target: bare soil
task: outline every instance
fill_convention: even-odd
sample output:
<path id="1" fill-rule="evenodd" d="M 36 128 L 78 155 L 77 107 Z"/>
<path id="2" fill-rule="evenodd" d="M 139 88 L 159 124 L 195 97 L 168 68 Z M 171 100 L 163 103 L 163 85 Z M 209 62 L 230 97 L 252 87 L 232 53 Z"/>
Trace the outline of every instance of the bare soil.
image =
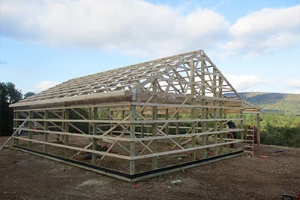
<path id="1" fill-rule="evenodd" d="M 183 200 L 201 199 L 281 199 L 283 194 L 288 194 L 297 195 L 300 188 L 300 149 L 262 145 L 262 150 L 263 158 L 242 156 L 237 157 L 161 176 L 133 183 L 123 181 L 108 177 L 36 156 L 8 148 L 5 148 L 0 151 L 0 199 L 6 200 L 21 199 L 27 200 L 54 199 L 76 200 L 87 199 L 116 199 L 120 200 L 149 199 L 185 199 Z M 0 146 L 6 141 L 7 137 L 0 137 Z M 170 181 L 180 180 L 181 182 L 176 185 L 172 185 Z"/>

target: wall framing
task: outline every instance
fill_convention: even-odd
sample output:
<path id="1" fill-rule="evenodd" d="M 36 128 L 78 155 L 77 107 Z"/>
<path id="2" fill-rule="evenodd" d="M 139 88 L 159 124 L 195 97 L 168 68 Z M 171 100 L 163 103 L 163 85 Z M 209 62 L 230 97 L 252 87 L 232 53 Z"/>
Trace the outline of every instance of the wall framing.
<path id="1" fill-rule="evenodd" d="M 133 181 L 185 168 L 242 154 L 241 148 L 243 144 L 243 114 L 259 112 L 259 110 L 244 102 L 232 86 L 203 51 L 199 50 L 191 52 L 142 63 L 70 80 L 12 105 L 15 113 L 14 118 L 15 129 L 28 118 L 28 123 L 20 129 L 19 134 L 14 137 L 14 146 L 18 149 L 35 154 L 125 180 Z M 227 133 L 232 131 L 239 132 L 242 137 L 234 139 L 226 137 Z M 235 121 L 239 128 L 233 129 L 226 128 L 225 123 L 230 120 Z M 235 144 L 235 148 L 229 148 L 229 144 Z"/>

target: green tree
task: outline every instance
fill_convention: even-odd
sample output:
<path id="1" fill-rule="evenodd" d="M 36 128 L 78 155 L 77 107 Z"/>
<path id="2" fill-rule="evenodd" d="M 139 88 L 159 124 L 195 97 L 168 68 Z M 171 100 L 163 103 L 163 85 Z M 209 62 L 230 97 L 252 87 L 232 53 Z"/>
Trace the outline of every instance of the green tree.
<path id="1" fill-rule="evenodd" d="M 13 109 L 10 108 L 9 105 L 18 101 L 22 99 L 22 93 L 18 90 L 16 89 L 14 84 L 10 82 L 4 83 L 5 82 L 0 82 L 0 136 L 6 135 L 10 135 L 13 131 Z"/>
<path id="2" fill-rule="evenodd" d="M 35 93 L 33 92 L 28 92 L 24 95 L 24 99 L 25 99 L 31 96 L 35 95 Z"/>

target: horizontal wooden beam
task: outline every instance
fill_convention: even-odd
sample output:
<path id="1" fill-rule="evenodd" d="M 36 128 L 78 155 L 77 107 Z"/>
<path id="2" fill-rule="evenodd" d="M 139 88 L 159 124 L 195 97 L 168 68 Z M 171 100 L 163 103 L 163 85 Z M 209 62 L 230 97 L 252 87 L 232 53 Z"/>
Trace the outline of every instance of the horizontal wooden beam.
<path id="1" fill-rule="evenodd" d="M 136 138 L 132 138 L 131 141 L 143 141 L 160 140 L 166 139 L 181 138 L 191 138 L 192 136 L 196 136 L 211 135 L 222 134 L 231 132 L 235 131 L 236 132 L 241 132 L 245 130 L 243 129 L 225 129 L 227 130 L 217 131 L 209 131 L 198 133 L 181 134 L 177 135 L 170 135 L 172 134 L 166 135 L 152 136 L 148 137 Z"/>
<path id="2" fill-rule="evenodd" d="M 61 98 L 49 99 L 34 101 L 22 102 L 11 104 L 10 103 L 10 107 L 14 108 L 15 107 L 35 106 L 39 105 L 43 105 L 43 106 L 48 104 L 63 103 L 69 102 L 80 101 L 92 100 L 108 98 L 124 96 L 129 95 L 128 91 L 118 91 L 114 92 L 104 93 L 99 94 L 81 95 L 83 96 L 69 97 Z"/>
<path id="3" fill-rule="evenodd" d="M 68 149 L 79 151 L 83 152 L 92 153 L 104 156 L 105 155 L 109 157 L 113 157 L 122 159 L 127 160 L 133 160 L 128 156 L 120 155 L 112 153 L 107 153 L 105 152 L 92 150 L 78 147 L 71 146 L 60 144 L 55 143 L 47 142 L 31 139 L 20 137 L 14 137 L 14 138 L 19 140 L 28 141 L 33 143 L 46 144 L 46 145 L 58 147 Z"/>
<path id="4" fill-rule="evenodd" d="M 172 108 L 176 109 L 177 107 L 188 108 L 188 109 L 193 108 L 200 109 L 204 108 L 217 109 L 226 109 L 241 110 L 241 107 L 229 107 L 223 106 L 225 107 L 219 106 L 201 105 L 200 104 L 192 105 L 173 104 L 155 103 L 148 103 L 132 102 L 132 105 L 141 106 L 147 106 L 152 107 L 156 106 L 159 107 Z M 138 111 L 138 108 L 137 109 Z"/>
<path id="5" fill-rule="evenodd" d="M 41 130 L 30 129 L 24 128 L 19 129 L 25 131 L 39 132 L 51 134 L 58 135 L 65 135 L 77 137 L 88 138 L 94 139 L 92 138 L 99 139 L 106 139 L 116 141 L 127 141 L 125 142 L 133 141 L 129 138 L 124 138 L 116 136 L 116 137 L 109 136 L 105 135 L 106 136 L 99 135 L 95 135 L 81 134 L 77 133 L 61 132 L 57 131 Z M 15 127 L 14 129 L 16 129 Z"/>
<path id="6" fill-rule="evenodd" d="M 245 141 L 243 140 L 235 140 L 233 141 L 220 143 L 207 145 L 202 146 L 198 146 L 184 149 L 174 150 L 165 152 L 161 152 L 157 153 L 143 155 L 131 157 L 132 160 L 137 160 L 141 159 L 150 158 L 158 156 L 170 155 L 175 154 L 187 152 L 203 149 L 215 147 L 222 146 L 230 144 L 241 143 Z"/>
<path id="7" fill-rule="evenodd" d="M 29 110 L 32 111 L 39 111 L 43 112 L 46 110 L 54 112 L 57 111 L 61 112 L 62 109 L 70 109 L 81 108 L 79 109 L 86 108 L 91 108 L 96 107 L 107 108 L 124 107 L 126 108 L 127 107 L 131 106 L 131 102 L 125 101 L 121 101 L 116 104 L 117 103 L 95 103 L 82 105 L 64 106 L 55 107 L 37 108 L 32 108 L 24 109 L 16 108 L 15 107 L 14 112 L 28 112 Z"/>
<path id="8" fill-rule="evenodd" d="M 109 123 L 118 124 L 122 124 L 120 123 L 126 124 L 131 123 L 130 121 L 118 120 L 92 120 L 76 119 L 68 119 L 70 120 L 62 119 L 56 119 L 58 118 L 52 119 L 54 118 L 49 119 L 45 119 L 35 118 L 36 119 L 31 119 L 27 121 L 38 122 L 65 122 L 82 123 L 104 123 L 111 124 Z M 24 119 L 14 119 L 14 121 L 24 121 Z"/>
<path id="9" fill-rule="evenodd" d="M 221 118 L 223 119 L 217 118 L 219 119 L 179 119 L 161 120 L 137 120 L 131 121 L 131 123 L 140 124 L 140 123 L 144 124 L 161 123 L 168 123 L 185 122 L 212 122 L 219 121 L 219 122 L 231 120 L 234 121 L 241 121 L 245 119 L 241 118 Z"/>

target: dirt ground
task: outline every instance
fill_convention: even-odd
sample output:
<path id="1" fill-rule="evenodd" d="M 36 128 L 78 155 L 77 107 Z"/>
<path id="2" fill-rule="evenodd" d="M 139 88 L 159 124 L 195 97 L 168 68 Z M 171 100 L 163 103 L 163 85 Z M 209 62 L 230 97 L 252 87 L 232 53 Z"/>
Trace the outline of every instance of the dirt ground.
<path id="1" fill-rule="evenodd" d="M 273 199 L 281 199 L 283 194 L 288 194 L 297 195 L 300 188 L 300 149 L 296 149 L 272 146 L 262 146 L 262 153 L 266 158 L 241 156 L 165 175 L 133 183 L 123 181 L 108 177 L 67 165 L 7 148 L 0 150 L 0 200 L 18 200 L 63 199 L 67 200 L 96 199 L 115 199 L 119 200 L 152 199 L 163 199 L 167 200 L 182 199 L 186 200 L 199 199 Z M 0 146 L 6 141 L 7 137 L 0 137 Z M 182 182 L 176 185 L 172 185 L 170 181 L 180 180 Z"/>

